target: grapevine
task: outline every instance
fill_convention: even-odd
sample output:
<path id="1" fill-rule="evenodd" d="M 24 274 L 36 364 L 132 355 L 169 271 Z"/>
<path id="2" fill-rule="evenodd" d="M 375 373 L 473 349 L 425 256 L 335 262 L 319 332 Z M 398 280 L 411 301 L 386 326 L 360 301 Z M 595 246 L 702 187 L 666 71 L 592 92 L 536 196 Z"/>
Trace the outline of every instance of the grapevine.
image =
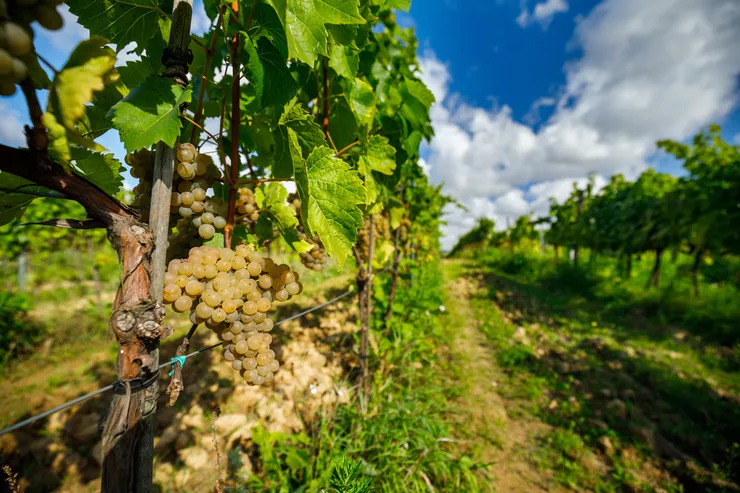
<path id="1" fill-rule="evenodd" d="M 300 260 L 305 267 L 316 271 L 321 271 L 328 262 L 328 258 L 324 247 L 319 238 L 315 240 L 308 237 L 303 230 L 303 226 L 298 226 L 298 233 L 302 239 L 311 245 L 311 249 L 305 252 L 299 254 Z M 295 212 L 297 218 L 301 218 L 301 200 L 294 194 L 288 195 L 288 202 Z"/>

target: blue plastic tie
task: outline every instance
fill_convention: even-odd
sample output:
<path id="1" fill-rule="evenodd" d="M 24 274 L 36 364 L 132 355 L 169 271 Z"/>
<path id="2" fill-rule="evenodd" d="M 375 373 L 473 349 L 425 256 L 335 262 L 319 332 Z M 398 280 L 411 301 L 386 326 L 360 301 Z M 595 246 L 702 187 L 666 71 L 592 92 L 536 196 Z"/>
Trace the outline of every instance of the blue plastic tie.
<path id="1" fill-rule="evenodd" d="M 185 356 L 178 356 L 171 358 L 170 362 L 171 361 L 179 362 L 180 363 L 180 367 L 183 368 L 187 357 L 187 355 L 183 355 Z M 174 365 L 173 363 L 173 368 L 168 374 L 168 376 L 172 376 L 174 372 Z"/>

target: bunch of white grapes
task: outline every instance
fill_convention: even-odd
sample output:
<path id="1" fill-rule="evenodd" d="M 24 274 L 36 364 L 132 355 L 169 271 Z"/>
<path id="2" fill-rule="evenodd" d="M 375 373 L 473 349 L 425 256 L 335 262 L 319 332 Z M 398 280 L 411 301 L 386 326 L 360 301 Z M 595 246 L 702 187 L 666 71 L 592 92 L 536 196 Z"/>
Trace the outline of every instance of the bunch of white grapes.
<path id="1" fill-rule="evenodd" d="M 30 24 L 34 21 L 38 21 L 40 25 L 49 30 L 59 30 L 63 24 L 63 19 L 55 8 L 63 2 L 59 0 L 0 0 L 0 25 L 0 95 L 9 96 L 15 93 L 16 85 L 28 76 L 28 57 L 34 56 L 33 51 L 32 31 Z"/>
<path id="2" fill-rule="evenodd" d="M 133 188 L 134 199 L 131 205 L 141 210 L 143 220 L 148 222 L 148 210 L 150 205 L 154 164 L 154 153 L 146 148 L 125 156 L 125 161 L 130 167 L 130 173 L 132 177 L 139 180 L 138 184 Z"/>
<path id="3" fill-rule="evenodd" d="M 299 254 L 300 260 L 305 267 L 316 271 L 321 271 L 328 262 L 328 258 L 324 247 L 320 240 L 315 241 L 308 237 L 303 230 L 300 219 L 301 213 L 301 202 L 294 193 L 288 196 L 289 205 L 294 209 L 299 220 L 298 231 L 300 238 L 312 245 L 312 249 L 307 252 Z"/>
<path id="4" fill-rule="evenodd" d="M 247 383 L 257 385 L 271 381 L 279 366 L 274 353 L 270 348 L 272 337 L 269 333 L 275 324 L 266 315 L 276 302 L 283 302 L 302 292 L 302 285 L 298 280 L 299 276 L 286 264 L 278 264 L 254 251 L 249 246 L 242 244 L 233 249 L 204 246 L 192 248 L 187 259 L 175 259 L 170 262 L 165 276 L 164 301 L 171 304 L 176 312 L 190 311 L 190 321 L 195 324 L 203 323 L 216 333 L 225 346 L 224 357 Z"/>

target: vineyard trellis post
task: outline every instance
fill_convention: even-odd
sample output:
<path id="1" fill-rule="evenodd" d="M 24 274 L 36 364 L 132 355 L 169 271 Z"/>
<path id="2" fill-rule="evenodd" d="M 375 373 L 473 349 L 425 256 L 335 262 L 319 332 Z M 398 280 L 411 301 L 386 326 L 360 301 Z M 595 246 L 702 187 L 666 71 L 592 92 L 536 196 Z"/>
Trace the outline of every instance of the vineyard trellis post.
<path id="1" fill-rule="evenodd" d="M 159 392 L 158 376 L 159 356 L 159 339 L 164 333 L 161 322 L 165 309 L 161 306 L 169 228 L 169 217 L 175 154 L 173 149 L 160 142 L 156 148 L 148 232 L 141 224 L 130 227 L 131 237 L 126 240 L 133 245 L 139 244 L 139 260 L 146 263 L 144 276 L 139 279 L 137 293 L 143 303 L 154 306 L 152 320 L 140 322 L 137 332 L 148 323 L 152 329 L 150 337 L 120 337 L 119 331 L 115 331 L 120 345 L 138 346 L 138 351 L 132 351 L 134 358 L 128 357 L 124 349 L 120 349 L 117 370 L 119 380 L 125 387 L 114 394 L 103 430 L 103 460 L 102 489 L 103 493 L 124 492 L 148 493 L 152 491 L 155 417 Z M 175 0 L 173 6 L 172 24 L 168 46 L 162 61 L 165 66 L 165 75 L 183 87 L 187 85 L 192 0 Z M 114 307 L 114 317 L 125 317 L 131 312 L 119 310 L 127 302 L 120 289 Z M 138 379 L 143 397 L 134 398 L 134 390 L 129 382 Z M 122 257 L 124 282 L 130 271 L 126 259 Z M 139 239 L 137 233 L 142 233 Z"/>

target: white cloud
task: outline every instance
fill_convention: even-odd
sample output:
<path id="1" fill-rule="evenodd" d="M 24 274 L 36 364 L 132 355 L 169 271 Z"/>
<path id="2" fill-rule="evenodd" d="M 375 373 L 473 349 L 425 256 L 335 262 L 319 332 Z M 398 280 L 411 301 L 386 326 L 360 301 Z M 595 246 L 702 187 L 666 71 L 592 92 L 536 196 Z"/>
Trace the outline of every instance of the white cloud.
<path id="1" fill-rule="evenodd" d="M 736 145 L 740 145 L 740 133 L 737 133 L 733 138 L 733 143 Z"/>
<path id="2" fill-rule="evenodd" d="M 0 112 L 3 116 L 0 120 L 0 143 L 14 147 L 25 147 L 26 145 L 23 127 L 24 122 L 28 119 L 23 118 L 19 111 L 14 108 L 4 101 L 0 101 Z"/>
<path id="3" fill-rule="evenodd" d="M 559 13 L 568 12 L 569 6 L 566 0 L 547 0 L 536 5 L 530 14 L 526 7 L 526 3 L 522 3 L 522 11 L 515 21 L 522 27 L 526 27 L 534 22 L 538 22 L 542 28 L 546 30 L 555 15 Z"/>
<path id="4" fill-rule="evenodd" d="M 204 5 L 202 1 L 194 1 L 191 25 L 191 32 L 194 34 L 201 35 L 209 30 L 211 25 L 211 21 L 208 17 L 205 11 Z"/>
<path id="5" fill-rule="evenodd" d="M 562 199 L 570 193 L 572 180 L 598 174 L 597 185 L 616 172 L 633 177 L 641 172 L 655 149 L 655 141 L 663 138 L 686 139 L 705 125 L 726 116 L 737 103 L 737 76 L 740 72 L 740 32 L 734 27 L 740 23 L 740 4 L 734 0 L 663 0 L 657 3 L 640 0 L 605 0 L 578 24 L 573 41 L 583 52 L 582 58 L 566 66 L 566 82 L 555 101 L 541 99 L 532 108 L 554 103 L 554 113 L 538 130 L 513 119 L 509 106 L 483 108 L 460 103 L 458 95 L 448 94 L 450 77 L 444 64 L 428 52 L 419 64 L 430 72 L 422 76 L 436 94 L 445 98 L 430 111 L 436 135 L 425 150 L 427 171 L 433 182 L 445 182 L 445 191 L 469 208 L 468 214 L 451 208 L 444 243 L 447 248 L 482 215 L 495 218 L 502 226 L 506 216 L 530 212 L 545 213 L 550 194 Z"/>

